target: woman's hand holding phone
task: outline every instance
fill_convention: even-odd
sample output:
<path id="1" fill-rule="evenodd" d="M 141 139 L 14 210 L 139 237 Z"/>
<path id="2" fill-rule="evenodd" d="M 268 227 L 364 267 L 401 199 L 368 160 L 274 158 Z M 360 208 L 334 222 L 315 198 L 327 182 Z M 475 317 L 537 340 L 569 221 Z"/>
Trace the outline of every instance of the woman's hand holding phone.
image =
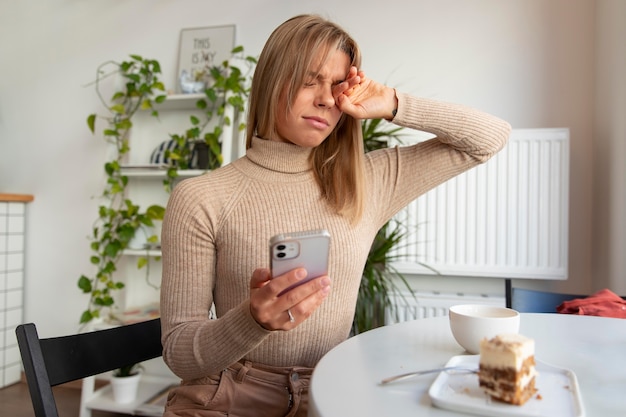
<path id="1" fill-rule="evenodd" d="M 276 277 L 272 278 L 270 270 L 265 268 L 261 268 L 254 271 L 251 281 L 250 308 L 253 318 L 263 327 L 269 330 L 290 330 L 308 318 L 321 304 L 330 292 L 331 279 L 326 275 L 312 279 L 285 292 L 288 287 L 299 283 L 306 278 L 306 269 L 298 268 Z M 289 311 L 294 320 L 290 321 Z"/>
<path id="2" fill-rule="evenodd" d="M 250 307 L 252 316 L 260 325 L 269 330 L 289 330 L 308 318 L 321 304 L 330 291 L 330 279 L 327 274 L 330 237 L 327 231 L 320 230 L 277 235 L 270 239 L 270 257 L 271 271 L 266 269 L 258 269 L 254 271 L 251 283 Z"/>

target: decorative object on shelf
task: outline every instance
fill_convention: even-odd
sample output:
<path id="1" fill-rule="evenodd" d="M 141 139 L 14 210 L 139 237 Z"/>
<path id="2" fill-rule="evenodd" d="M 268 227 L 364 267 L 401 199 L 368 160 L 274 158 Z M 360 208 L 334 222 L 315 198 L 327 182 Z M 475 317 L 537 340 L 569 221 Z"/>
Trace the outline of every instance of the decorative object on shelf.
<path id="1" fill-rule="evenodd" d="M 114 401 L 121 404 L 129 403 L 136 400 L 139 384 L 141 377 L 141 364 L 136 364 L 120 368 L 113 372 L 110 381 L 112 388 Z"/>
<path id="2" fill-rule="evenodd" d="M 130 309 L 127 310 L 118 316 L 119 321 L 118 324 L 123 325 L 127 325 L 146 321 L 158 318 L 160 317 L 160 306 L 159 302 L 152 302 L 147 304 Z"/>
<path id="3" fill-rule="evenodd" d="M 197 140 L 190 144 L 192 150 L 187 159 L 187 169 L 195 169 L 206 170 L 212 167 L 219 167 L 222 163 L 217 160 L 217 156 L 212 152 L 206 142 L 201 140 Z M 152 153 L 149 161 L 156 166 L 163 163 L 168 168 L 175 165 L 174 161 L 168 156 L 177 154 L 178 141 L 171 139 L 161 143 Z"/>
<path id="4" fill-rule="evenodd" d="M 360 285 L 355 314 L 351 334 L 354 335 L 385 325 L 385 313 L 398 314 L 397 300 L 408 302 L 400 289 L 399 285 L 406 288 L 414 296 L 414 291 L 401 273 L 394 268 L 393 263 L 396 257 L 394 251 L 406 233 L 403 226 L 395 220 L 391 220 L 382 227 L 378 232 L 369 251 Z M 367 152 L 388 147 L 391 140 L 401 144 L 401 127 L 395 127 L 380 119 L 365 120 L 361 122 L 365 151 Z M 433 269 L 424 264 L 426 268 Z"/>
<path id="5" fill-rule="evenodd" d="M 104 168 L 107 178 L 106 185 L 101 197 L 103 201 L 98 210 L 98 216 L 93 227 L 90 246 L 92 250 L 91 263 L 96 266 L 96 272 L 92 276 L 82 275 L 78 281 L 78 286 L 89 298 L 87 309 L 81 314 L 80 323 L 85 324 L 96 318 L 101 317 L 101 310 L 106 307 L 113 316 L 115 304 L 113 292 L 124 288 L 124 283 L 114 278 L 117 262 L 141 226 L 154 227 L 154 220 L 162 220 L 165 208 L 158 205 L 153 205 L 144 210 L 130 200 L 126 192 L 128 178 L 120 171 L 129 150 L 129 137 L 133 116 L 140 110 L 151 110 L 154 117 L 158 116 L 158 112 L 154 109 L 154 104 L 162 102 L 167 98 L 159 91 L 165 91 L 165 87 L 158 77 L 161 71 L 158 61 L 150 59 L 145 59 L 138 55 L 130 55 L 131 60 L 122 62 L 108 61 L 98 67 L 95 83 L 96 93 L 109 113 L 104 116 L 92 114 L 87 117 L 88 128 L 94 133 L 97 119 L 104 119 L 105 125 L 102 131 L 105 140 L 114 146 L 115 152 L 113 159 L 105 163 Z M 115 92 L 109 100 L 104 99 L 100 89 L 103 80 L 112 75 L 118 75 L 123 81 L 123 88 Z M 140 256 L 137 262 L 139 269 L 148 264 L 148 259 Z M 148 243 L 155 243 L 159 238 L 153 234 L 146 239 Z M 105 68 L 112 68 L 112 72 L 104 73 Z"/>
<path id="6" fill-rule="evenodd" d="M 127 248 L 132 249 L 148 249 L 152 247 L 158 243 L 151 242 L 150 238 L 156 237 L 155 232 L 153 227 L 143 226 L 143 225 L 136 229 L 133 238 L 128 241 Z"/>
<path id="7" fill-rule="evenodd" d="M 219 162 L 214 153 L 210 149 L 206 142 L 202 141 L 196 141 L 193 148 L 191 165 L 192 169 L 199 169 L 206 170 L 212 166 L 216 166 Z"/>
<path id="8" fill-rule="evenodd" d="M 206 82 L 202 80 L 197 80 L 190 74 L 186 70 L 182 70 L 179 80 L 181 92 L 184 94 L 192 94 L 201 93 L 205 88 Z"/>
<path id="9" fill-rule="evenodd" d="M 166 140 L 157 146 L 152 153 L 150 159 L 150 164 L 170 164 L 170 159 L 166 157 L 166 152 L 170 152 L 175 149 L 177 145 L 175 140 Z"/>
<path id="10" fill-rule="evenodd" d="M 179 55 L 178 66 L 179 88 L 182 93 L 198 93 L 203 91 L 205 85 L 212 83 L 210 69 L 217 66 L 222 62 L 229 59 L 231 52 L 235 45 L 235 25 L 226 25 L 222 26 L 182 29 L 180 33 Z M 199 90 L 200 84 L 204 84 Z"/>

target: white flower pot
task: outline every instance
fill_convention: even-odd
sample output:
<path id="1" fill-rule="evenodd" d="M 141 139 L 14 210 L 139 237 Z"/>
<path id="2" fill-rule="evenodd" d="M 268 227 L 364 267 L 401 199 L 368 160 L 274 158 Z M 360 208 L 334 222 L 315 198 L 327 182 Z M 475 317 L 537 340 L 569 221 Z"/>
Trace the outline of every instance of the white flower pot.
<path id="1" fill-rule="evenodd" d="M 125 377 L 111 377 L 111 382 L 113 393 L 114 400 L 118 403 L 128 403 L 132 402 L 136 399 L 141 373 L 136 374 L 131 376 Z"/>

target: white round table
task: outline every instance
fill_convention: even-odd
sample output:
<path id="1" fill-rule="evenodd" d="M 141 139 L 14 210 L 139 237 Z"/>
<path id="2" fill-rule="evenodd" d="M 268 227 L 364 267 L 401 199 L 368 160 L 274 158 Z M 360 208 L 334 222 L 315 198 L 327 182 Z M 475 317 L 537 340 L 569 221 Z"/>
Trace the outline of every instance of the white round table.
<path id="1" fill-rule="evenodd" d="M 310 390 L 309 417 L 452 416 L 468 416 L 435 407 L 427 393 L 437 374 L 427 375 L 383 386 L 378 382 L 386 377 L 414 370 L 427 369 L 442 366 L 453 356 L 465 354 L 464 349 L 457 344 L 450 331 L 448 317 L 436 317 L 405 322 L 376 329 L 351 338 L 339 345 L 322 358 L 313 373 Z M 535 339 L 537 360 L 559 367 L 572 370 L 576 374 L 586 417 L 626 416 L 626 319 L 618 319 L 557 314 L 536 314 L 522 313 L 520 333 Z"/>

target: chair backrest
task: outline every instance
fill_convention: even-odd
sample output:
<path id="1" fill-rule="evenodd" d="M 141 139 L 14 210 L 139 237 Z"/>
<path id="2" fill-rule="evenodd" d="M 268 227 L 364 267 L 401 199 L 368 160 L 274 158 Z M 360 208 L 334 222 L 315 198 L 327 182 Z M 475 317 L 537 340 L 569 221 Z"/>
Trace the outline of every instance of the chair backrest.
<path id="1" fill-rule="evenodd" d="M 584 298 L 588 295 L 583 295 L 563 293 L 558 293 L 534 290 L 518 288 L 511 288 L 510 303 L 510 307 L 520 312 L 537 313 L 557 313 L 557 308 L 562 302 L 580 298 Z"/>
<path id="2" fill-rule="evenodd" d="M 27 382 L 36 417 L 59 417 L 52 390 L 53 386 L 91 376 L 158 357 L 162 355 L 160 318 L 151 320 L 129 325 L 59 337 L 39 339 L 35 324 L 31 323 L 19 325 L 16 329 L 16 333 Z"/>

